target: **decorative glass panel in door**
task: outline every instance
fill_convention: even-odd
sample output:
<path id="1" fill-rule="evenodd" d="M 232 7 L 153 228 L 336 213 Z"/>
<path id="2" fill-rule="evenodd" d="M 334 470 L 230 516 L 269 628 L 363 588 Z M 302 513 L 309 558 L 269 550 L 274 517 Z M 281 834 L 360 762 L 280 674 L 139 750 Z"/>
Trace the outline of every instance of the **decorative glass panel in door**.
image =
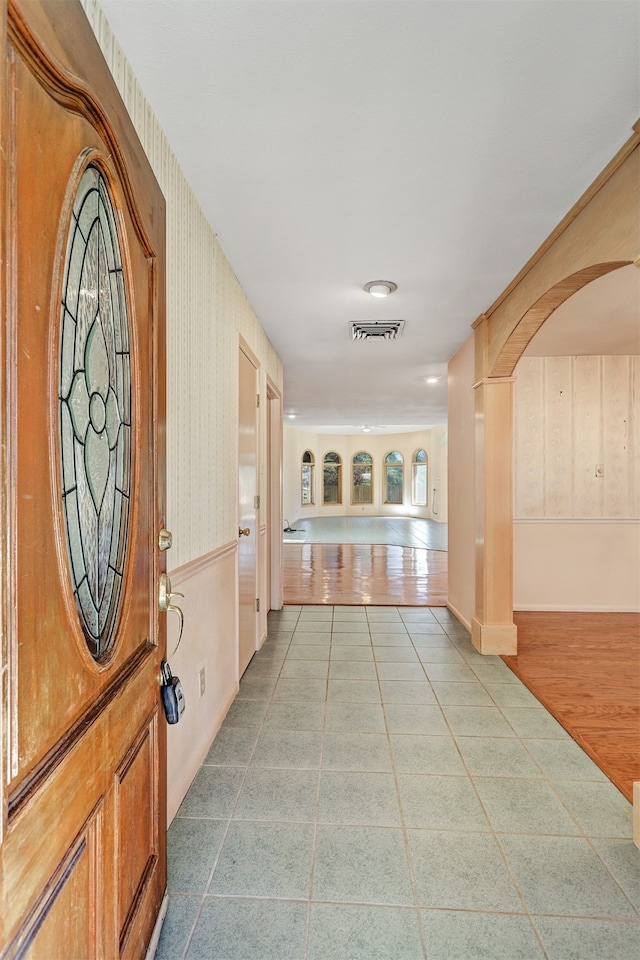
<path id="1" fill-rule="evenodd" d="M 106 182 L 97 167 L 90 165 L 84 172 L 76 194 L 67 245 L 62 293 L 59 392 L 60 456 L 64 522 L 70 570 L 78 613 L 89 650 L 98 661 L 108 653 L 117 617 L 126 555 L 130 482 L 131 377 L 128 321 L 121 252 L 113 209 Z"/>

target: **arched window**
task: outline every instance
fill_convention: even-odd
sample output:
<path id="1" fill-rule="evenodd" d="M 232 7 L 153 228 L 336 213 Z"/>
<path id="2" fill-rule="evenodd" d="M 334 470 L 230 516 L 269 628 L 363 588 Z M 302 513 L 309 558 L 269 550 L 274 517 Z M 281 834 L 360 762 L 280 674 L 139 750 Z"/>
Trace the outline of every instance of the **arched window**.
<path id="1" fill-rule="evenodd" d="M 385 478 L 385 497 L 384 502 L 391 504 L 403 504 L 404 464 L 403 455 L 397 451 L 393 451 L 386 455 L 384 460 Z"/>
<path id="2" fill-rule="evenodd" d="M 324 504 L 341 504 L 342 500 L 341 495 L 341 458 L 336 452 L 329 452 L 324 456 L 323 469 L 323 500 Z"/>
<path id="3" fill-rule="evenodd" d="M 366 452 L 362 451 L 355 454 L 352 459 L 352 489 L 351 500 L 353 504 L 371 504 L 373 501 L 373 489 L 372 485 L 373 475 L 373 460 L 371 455 Z"/>
<path id="4" fill-rule="evenodd" d="M 301 473 L 301 502 L 302 506 L 314 504 L 314 479 L 315 460 L 312 452 L 308 449 L 302 454 Z"/>
<path id="5" fill-rule="evenodd" d="M 412 469 L 412 504 L 418 506 L 426 506 L 428 503 L 428 460 L 426 451 L 423 449 L 419 449 L 413 454 Z"/>

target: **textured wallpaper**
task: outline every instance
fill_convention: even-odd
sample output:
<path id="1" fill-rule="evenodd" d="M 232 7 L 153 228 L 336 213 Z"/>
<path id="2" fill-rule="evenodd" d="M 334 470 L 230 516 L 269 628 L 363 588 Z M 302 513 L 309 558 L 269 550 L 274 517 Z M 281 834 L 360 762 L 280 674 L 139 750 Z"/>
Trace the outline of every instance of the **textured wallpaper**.
<path id="1" fill-rule="evenodd" d="M 519 518 L 631 519 L 640 517 L 640 356 L 579 356 L 575 357 L 524 357 L 517 366 L 514 399 L 514 518 Z"/>
<path id="2" fill-rule="evenodd" d="M 175 536 L 170 565 L 174 569 L 236 538 L 237 472 L 238 343 L 241 334 L 260 362 L 261 394 L 265 395 L 266 375 L 282 391 L 283 367 L 254 314 L 160 127 L 96 0 L 81 0 L 167 201 L 167 524 Z M 266 429 L 260 424 L 261 461 L 264 465 Z M 263 419 L 269 406 L 264 402 L 259 413 Z"/>

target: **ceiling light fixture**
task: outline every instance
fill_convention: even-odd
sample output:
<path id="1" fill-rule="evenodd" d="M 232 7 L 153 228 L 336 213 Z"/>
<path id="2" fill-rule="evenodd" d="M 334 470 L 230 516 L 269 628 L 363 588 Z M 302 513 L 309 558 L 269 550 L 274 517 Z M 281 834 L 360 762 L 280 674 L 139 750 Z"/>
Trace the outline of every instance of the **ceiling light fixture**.
<path id="1" fill-rule="evenodd" d="M 371 431 L 371 427 L 366 425 L 362 427 L 363 432 L 367 433 Z"/>
<path id="2" fill-rule="evenodd" d="M 388 296 L 397 290 L 397 284 L 391 281 L 381 280 L 375 280 L 365 284 L 363 289 L 374 297 L 383 298 Z"/>
<path id="3" fill-rule="evenodd" d="M 430 384 L 434 384 L 440 381 L 440 377 L 431 376 L 429 377 L 424 377 L 423 379 L 426 383 Z"/>
<path id="4" fill-rule="evenodd" d="M 290 413 L 288 413 L 287 416 L 290 419 L 294 419 L 296 418 L 296 414 L 292 412 Z"/>

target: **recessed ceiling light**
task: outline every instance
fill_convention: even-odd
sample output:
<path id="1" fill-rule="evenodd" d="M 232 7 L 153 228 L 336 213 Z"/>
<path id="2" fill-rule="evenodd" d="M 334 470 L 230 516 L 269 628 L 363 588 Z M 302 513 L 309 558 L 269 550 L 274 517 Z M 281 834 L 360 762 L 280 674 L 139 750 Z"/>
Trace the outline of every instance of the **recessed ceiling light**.
<path id="1" fill-rule="evenodd" d="M 367 433 L 371 431 L 371 427 L 369 426 L 363 426 L 362 428 L 363 432 L 365 432 Z"/>
<path id="2" fill-rule="evenodd" d="M 391 281 L 381 280 L 375 280 L 365 284 L 363 289 L 374 297 L 383 298 L 388 296 L 397 289 L 397 284 Z"/>
<path id="3" fill-rule="evenodd" d="M 290 419 L 294 419 L 296 418 L 296 414 L 294 413 L 290 413 L 286 416 Z"/>
<path id="4" fill-rule="evenodd" d="M 441 377 L 432 376 L 428 377 L 423 377 L 423 379 L 426 383 L 430 384 L 434 384 L 438 382 L 439 382 L 440 378 Z"/>

